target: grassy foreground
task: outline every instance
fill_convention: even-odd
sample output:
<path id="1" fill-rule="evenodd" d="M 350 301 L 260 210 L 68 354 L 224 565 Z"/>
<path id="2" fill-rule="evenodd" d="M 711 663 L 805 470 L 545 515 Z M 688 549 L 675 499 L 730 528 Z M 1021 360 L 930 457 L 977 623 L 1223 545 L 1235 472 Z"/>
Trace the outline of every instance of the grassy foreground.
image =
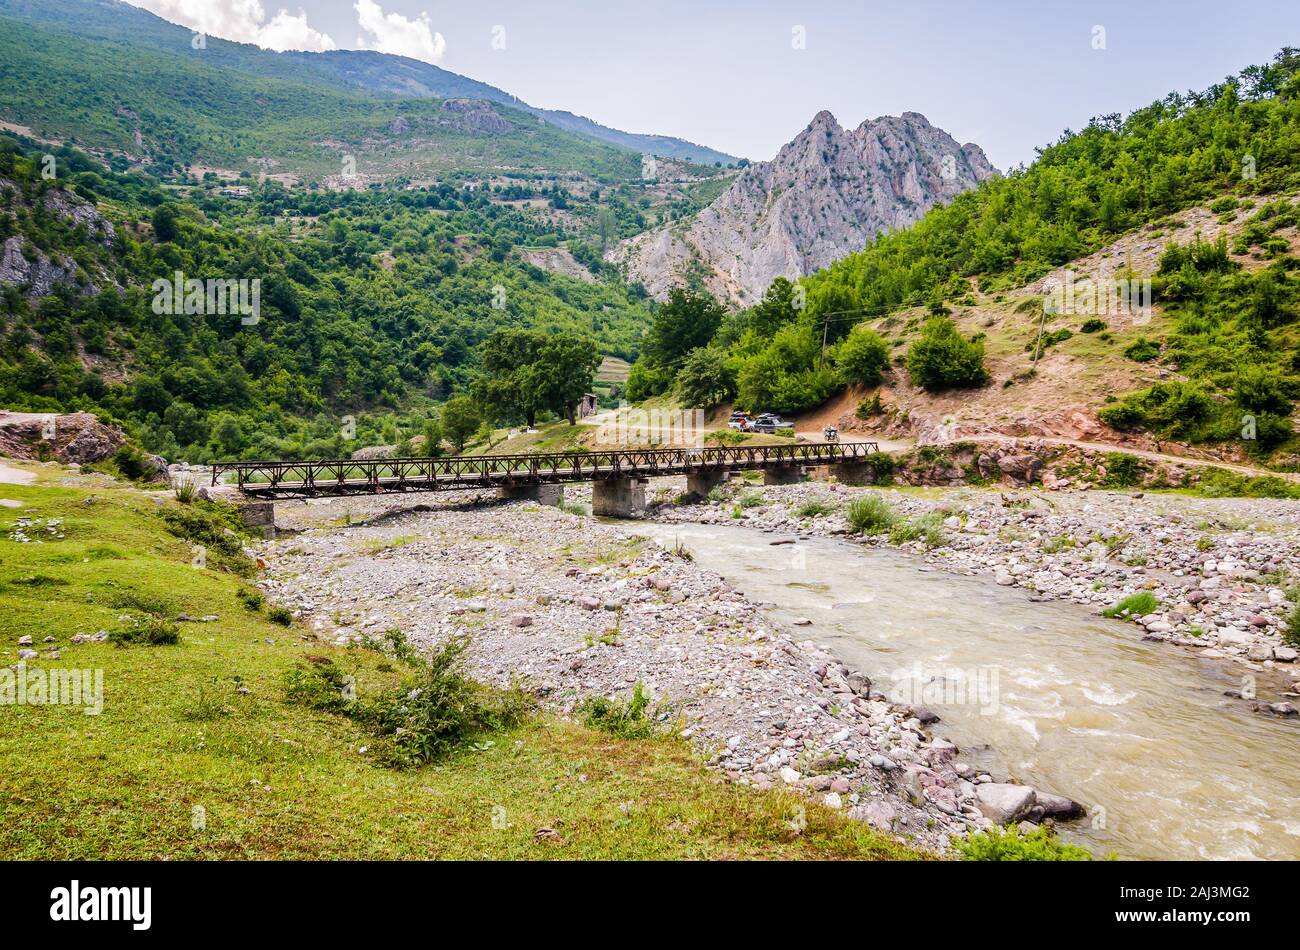
<path id="1" fill-rule="evenodd" d="M 396 681 L 391 663 L 371 650 L 335 648 L 299 625 L 279 626 L 236 596 L 249 583 L 229 572 L 191 566 L 192 544 L 169 533 L 159 514 L 177 502 L 126 487 L 85 490 L 40 485 L 0 485 L 0 498 L 21 502 L 21 508 L 0 508 L 0 668 L 16 665 L 19 637 L 31 635 L 41 656 L 30 669 L 103 669 L 103 711 L 97 716 L 71 705 L 0 705 L 0 859 L 315 858 L 818 858 L 905 859 L 929 856 L 786 792 L 759 794 L 721 781 L 681 744 L 660 740 L 625 741 L 543 714 L 418 770 L 394 771 L 367 756 L 369 735 L 344 718 L 285 703 L 283 673 L 309 655 L 329 658 L 356 675 L 359 693 Z M 167 603 L 194 617 L 217 615 L 215 622 L 181 622 L 178 645 L 70 644 L 73 634 L 123 629 L 123 592 L 130 599 Z M 15 541 L 13 524 L 22 516 L 35 523 L 23 533 L 43 543 Z M 807 827 L 796 834 L 791 822 L 802 805 Z M 50 646 L 62 651 L 57 661 L 45 658 Z"/>

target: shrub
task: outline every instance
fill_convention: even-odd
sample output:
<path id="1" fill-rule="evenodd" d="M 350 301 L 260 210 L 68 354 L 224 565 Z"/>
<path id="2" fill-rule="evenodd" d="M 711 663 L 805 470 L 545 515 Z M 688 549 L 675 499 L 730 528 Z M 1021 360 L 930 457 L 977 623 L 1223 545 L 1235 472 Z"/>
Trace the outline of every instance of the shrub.
<path id="1" fill-rule="evenodd" d="M 182 504 L 187 505 L 191 504 L 197 496 L 197 487 L 194 482 L 188 480 L 184 480 L 177 483 L 174 488 L 174 494 L 177 501 Z"/>
<path id="2" fill-rule="evenodd" d="M 870 387 L 878 385 L 889 363 L 889 348 L 879 334 L 863 325 L 856 325 L 836 347 L 835 358 L 836 366 L 845 382 Z"/>
<path id="3" fill-rule="evenodd" d="M 1089 849 L 1060 841 L 1050 829 L 1041 826 L 1024 835 L 1015 827 L 1004 829 L 996 828 L 974 834 L 964 841 L 956 839 L 954 846 L 963 861 L 1088 861 L 1093 859 Z"/>
<path id="4" fill-rule="evenodd" d="M 383 764 L 396 768 L 413 768 L 439 758 L 458 748 L 475 735 L 510 728 L 522 721 L 535 706 L 534 700 L 520 689 L 492 690 L 467 678 L 462 671 L 463 655 L 469 640 L 463 637 L 451 639 L 422 660 L 414 651 L 399 651 L 396 658 L 417 671 L 397 686 L 371 699 L 358 698 L 349 680 L 331 660 L 319 658 L 309 666 L 299 665 L 285 673 L 284 688 L 287 701 L 320 710 L 348 716 L 377 737 L 373 753 Z"/>
<path id="5" fill-rule="evenodd" d="M 669 711 L 668 707 L 662 703 L 651 707 L 651 697 L 643 682 L 638 681 L 626 702 L 602 696 L 591 696 L 579 705 L 579 712 L 588 727 L 601 730 L 624 739 L 639 739 L 650 738 L 663 733 L 665 729 L 664 721 Z"/>
<path id="6" fill-rule="evenodd" d="M 856 414 L 859 419 L 867 419 L 882 414 L 883 408 L 879 391 L 876 391 L 869 400 L 865 399 L 860 402 L 856 410 Z"/>
<path id="7" fill-rule="evenodd" d="M 176 623 L 152 614 L 147 614 L 142 617 L 129 617 L 124 628 L 113 631 L 110 635 L 110 641 L 119 646 L 138 644 L 153 646 L 162 645 L 173 645 L 179 643 L 179 629 Z"/>
<path id="8" fill-rule="evenodd" d="M 811 500 L 799 506 L 796 510 L 796 516 L 800 518 L 814 518 L 832 513 L 836 510 L 836 506 L 825 501 L 821 500 Z"/>
<path id="9" fill-rule="evenodd" d="M 961 336 L 952 320 L 944 317 L 936 317 L 928 320 L 923 327 L 920 336 L 909 348 L 906 358 L 906 367 L 914 383 L 929 391 L 982 386 L 988 382 L 988 373 L 984 365 L 984 344 L 966 340 Z"/>
<path id="10" fill-rule="evenodd" d="M 1128 596 L 1103 611 L 1103 615 L 1110 618 L 1146 616 L 1159 610 L 1160 604 L 1156 597 L 1148 591 L 1143 591 Z"/>
<path id="11" fill-rule="evenodd" d="M 248 609 L 255 612 L 261 610 L 264 604 L 264 598 L 260 591 L 249 588 L 242 588 L 237 593 L 237 597 L 244 605 Z"/>
<path id="12" fill-rule="evenodd" d="M 738 505 L 742 508 L 751 508 L 762 504 L 764 500 L 762 493 L 757 491 L 750 491 L 742 494 L 737 501 Z"/>
<path id="13" fill-rule="evenodd" d="M 144 478 L 151 469 L 144 454 L 139 448 L 132 445 L 123 445 L 112 455 L 112 462 L 122 476 L 133 481 Z"/>
<path id="14" fill-rule="evenodd" d="M 287 627 L 292 624 L 293 618 L 291 611 L 283 606 L 271 607 L 267 614 L 268 619 L 272 622 Z"/>
<path id="15" fill-rule="evenodd" d="M 895 523 L 896 517 L 888 503 L 878 495 L 867 495 L 851 502 L 848 508 L 848 522 L 852 532 L 862 534 L 877 534 L 887 530 Z"/>
<path id="16" fill-rule="evenodd" d="M 235 573 L 247 577 L 254 573 L 254 564 L 242 551 L 243 526 L 238 513 L 232 506 L 206 501 L 198 501 L 189 506 L 178 508 L 165 508 L 157 512 L 173 535 L 200 546 Z"/>
<path id="17" fill-rule="evenodd" d="M 1094 333 L 1106 330 L 1108 325 L 1105 321 L 1098 318 L 1090 318 L 1083 323 L 1080 328 L 1080 332 L 1087 334 Z"/>
<path id="18" fill-rule="evenodd" d="M 1293 608 L 1288 617 L 1286 626 L 1282 634 L 1283 641 L 1294 647 L 1300 647 L 1300 606 Z"/>
<path id="19" fill-rule="evenodd" d="M 938 512 L 931 512 L 905 522 L 895 524 L 890 532 L 889 541 L 894 544 L 900 544 L 919 541 L 928 549 L 943 545 L 945 538 L 942 526 L 943 515 Z"/>
<path id="20" fill-rule="evenodd" d="M 164 597 L 134 590 L 116 592 L 110 597 L 109 602 L 114 609 L 132 610 L 163 618 L 175 617 L 180 610 L 176 603 Z"/>
<path id="21" fill-rule="evenodd" d="M 1129 345 L 1123 352 L 1126 357 L 1137 362 L 1149 362 L 1157 358 L 1160 354 L 1160 347 L 1157 343 L 1144 337 L 1143 336 Z"/>
<path id="22" fill-rule="evenodd" d="M 1125 453 L 1108 453 L 1105 457 L 1106 476 L 1101 483 L 1104 487 L 1121 488 L 1132 487 L 1140 482 L 1142 475 L 1142 462 L 1139 457 Z"/>
<path id="23" fill-rule="evenodd" d="M 1249 477 L 1221 469 L 1204 469 L 1194 491 L 1198 495 L 1211 497 L 1291 498 L 1300 498 L 1300 485 L 1273 475 Z"/>

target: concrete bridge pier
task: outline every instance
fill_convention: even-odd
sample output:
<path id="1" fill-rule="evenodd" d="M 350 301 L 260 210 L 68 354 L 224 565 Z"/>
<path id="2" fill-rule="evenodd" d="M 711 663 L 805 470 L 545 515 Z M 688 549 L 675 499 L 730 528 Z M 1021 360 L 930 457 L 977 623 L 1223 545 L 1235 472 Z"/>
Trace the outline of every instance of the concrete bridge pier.
<path id="1" fill-rule="evenodd" d="M 646 508 L 645 492 L 649 479 L 640 477 L 622 477 L 593 481 L 592 510 L 593 515 L 624 518 L 634 518 L 643 516 Z"/>
<path id="2" fill-rule="evenodd" d="M 268 540 L 274 539 L 276 535 L 274 512 L 274 503 L 270 501 L 264 501 L 240 500 L 237 505 L 244 526 L 254 532 L 260 533 Z"/>
<path id="3" fill-rule="evenodd" d="M 796 484 L 804 480 L 804 472 L 802 467 L 798 465 L 782 465 L 784 466 L 771 467 L 763 469 L 763 484 L 771 486 Z"/>
<path id="4" fill-rule="evenodd" d="M 501 485 L 498 490 L 498 497 L 503 500 L 529 500 L 534 501 L 541 505 L 556 506 L 563 501 L 563 486 L 559 484 L 520 484 L 518 485 Z"/>
<path id="5" fill-rule="evenodd" d="M 715 469 L 708 469 L 687 474 L 686 493 L 697 499 L 703 499 L 716 487 L 728 479 L 729 473 L 723 470 Z"/>
<path id="6" fill-rule="evenodd" d="M 834 476 L 840 484 L 851 485 L 862 485 L 871 484 L 874 473 L 870 465 L 858 461 L 856 462 L 846 462 L 828 465 L 827 470 L 828 476 Z"/>

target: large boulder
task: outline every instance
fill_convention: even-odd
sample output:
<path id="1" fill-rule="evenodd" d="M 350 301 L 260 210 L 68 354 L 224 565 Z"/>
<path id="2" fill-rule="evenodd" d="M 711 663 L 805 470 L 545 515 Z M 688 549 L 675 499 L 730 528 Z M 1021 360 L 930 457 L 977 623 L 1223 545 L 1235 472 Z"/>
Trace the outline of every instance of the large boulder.
<path id="1" fill-rule="evenodd" d="M 125 442 L 126 436 L 120 429 L 102 423 L 91 413 L 52 414 L 0 412 L 0 455 L 27 460 L 52 459 L 68 464 L 90 464 L 112 456 Z"/>
<path id="2" fill-rule="evenodd" d="M 1066 797 L 1036 790 L 1036 807 L 1042 809 L 1044 817 L 1048 817 L 1060 820 L 1070 820 L 1082 817 L 1087 813 L 1083 805 Z"/>
<path id="3" fill-rule="evenodd" d="M 1000 783 L 984 783 L 976 786 L 977 805 L 982 813 L 993 822 L 999 825 L 1017 822 L 1026 817 L 1036 804 L 1037 796 L 1033 788 L 1025 786 Z"/>

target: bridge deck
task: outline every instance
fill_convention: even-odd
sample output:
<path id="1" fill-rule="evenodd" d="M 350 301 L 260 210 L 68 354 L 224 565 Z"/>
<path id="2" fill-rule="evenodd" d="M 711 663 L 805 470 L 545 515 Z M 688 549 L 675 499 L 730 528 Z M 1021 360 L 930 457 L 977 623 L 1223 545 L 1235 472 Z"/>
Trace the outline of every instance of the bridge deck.
<path id="1" fill-rule="evenodd" d="M 267 497 L 316 496 L 447 490 L 478 487 L 520 486 L 742 470 L 852 463 L 879 451 L 875 442 L 839 442 L 765 446 L 652 449 L 619 451 L 543 453 L 512 455 L 355 460 L 275 461 L 217 463 L 212 466 L 212 482 L 215 486 L 225 473 L 233 473 L 238 488 L 249 495 Z"/>

